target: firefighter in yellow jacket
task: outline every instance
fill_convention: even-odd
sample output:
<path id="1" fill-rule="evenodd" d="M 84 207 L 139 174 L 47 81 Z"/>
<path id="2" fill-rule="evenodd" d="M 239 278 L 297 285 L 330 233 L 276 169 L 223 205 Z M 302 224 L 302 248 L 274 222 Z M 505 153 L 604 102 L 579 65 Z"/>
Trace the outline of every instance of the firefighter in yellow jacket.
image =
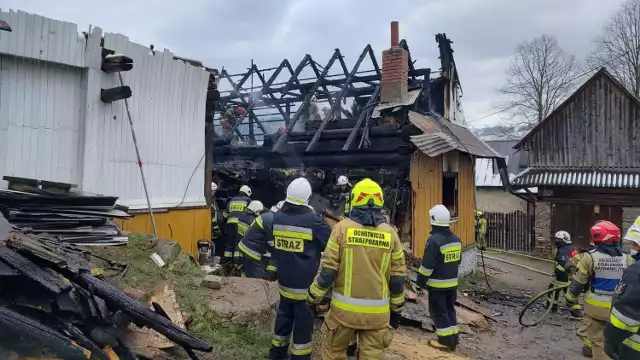
<path id="1" fill-rule="evenodd" d="M 397 328 L 400 313 L 404 304 L 404 285 L 406 268 L 403 249 L 397 232 L 387 223 L 382 213 L 383 201 L 383 193 L 381 187 L 370 179 L 364 179 L 355 185 L 352 191 L 350 216 L 334 226 L 328 244 L 322 257 L 319 274 L 309 288 L 308 301 L 313 304 L 318 304 L 333 285 L 331 307 L 327 314 L 322 329 L 324 337 L 322 352 L 323 360 L 345 359 L 347 349 L 354 336 L 358 337 L 359 360 L 380 360 L 384 350 L 390 345 L 392 338 L 390 327 Z"/>
<path id="2" fill-rule="evenodd" d="M 591 358 L 593 357 L 592 346 L 590 341 L 588 337 L 588 330 L 591 325 L 591 319 L 587 316 L 583 316 L 580 324 L 577 329 L 576 333 L 578 337 L 579 337 L 583 344 L 582 353 L 584 357 Z M 594 249 L 594 245 L 590 245 L 587 247 L 578 249 L 577 253 L 567 261 L 566 266 L 566 271 L 571 279 L 577 270 L 577 266 L 585 255 Z M 586 285 L 585 288 L 589 288 L 589 284 Z"/>
<path id="3" fill-rule="evenodd" d="M 567 304 L 572 305 L 577 304 L 581 292 L 589 286 L 584 298 L 585 303 L 584 312 L 591 322 L 587 335 L 592 347 L 593 358 L 597 360 L 609 359 L 604 350 L 604 342 L 603 333 L 606 323 L 609 319 L 612 297 L 617 286 L 621 279 L 624 272 L 634 261 L 628 254 L 623 253 L 619 245 L 621 234 L 620 229 L 614 224 L 608 221 L 600 221 L 590 228 L 592 242 L 594 243 L 594 249 L 588 252 L 580 261 L 577 266 L 577 271 L 573 277 L 565 297 Z"/>

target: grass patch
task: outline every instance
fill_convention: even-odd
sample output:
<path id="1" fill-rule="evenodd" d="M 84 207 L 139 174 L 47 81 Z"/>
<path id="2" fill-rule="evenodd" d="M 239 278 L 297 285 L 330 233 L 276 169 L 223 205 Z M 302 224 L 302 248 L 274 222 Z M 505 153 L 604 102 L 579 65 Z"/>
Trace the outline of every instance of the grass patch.
<path id="1" fill-rule="evenodd" d="M 98 250 L 90 249 L 97 254 L 115 261 L 131 264 L 123 280 L 126 285 L 145 291 L 151 291 L 158 283 L 171 280 L 182 311 L 188 312 L 192 317 L 192 322 L 188 328 L 189 332 L 207 341 L 213 345 L 216 359 L 240 359 L 253 360 L 264 359 L 268 352 L 271 336 L 254 329 L 235 326 L 223 327 L 216 325 L 209 309 L 209 296 L 213 290 L 201 287 L 199 283 L 204 275 L 198 266 L 192 263 L 185 254 L 181 254 L 175 262 L 163 268 L 158 268 L 149 256 L 151 252 L 148 248 L 148 236 L 133 234 L 129 235 L 129 245 L 120 247 L 105 247 Z"/>

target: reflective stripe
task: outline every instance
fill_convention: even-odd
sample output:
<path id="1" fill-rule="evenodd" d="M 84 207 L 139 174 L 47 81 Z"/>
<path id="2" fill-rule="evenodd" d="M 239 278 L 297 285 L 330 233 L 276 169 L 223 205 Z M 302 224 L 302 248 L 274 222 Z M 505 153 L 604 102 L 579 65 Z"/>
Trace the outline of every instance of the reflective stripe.
<path id="1" fill-rule="evenodd" d="M 392 296 L 390 299 L 390 303 L 394 305 L 399 305 L 405 302 L 405 296 L 403 292 L 402 294 L 394 297 Z"/>
<path id="2" fill-rule="evenodd" d="M 607 295 L 600 295 L 590 292 L 586 294 L 585 295 L 584 299 L 585 303 L 598 307 L 609 309 L 611 306 L 612 297 Z"/>
<path id="3" fill-rule="evenodd" d="M 330 238 L 327 244 L 327 248 L 331 248 L 330 249 L 335 251 L 339 251 L 340 247 L 339 246 L 335 241 L 334 239 Z"/>
<path id="4" fill-rule="evenodd" d="M 281 295 L 289 299 L 296 300 L 306 300 L 307 294 L 307 289 L 297 289 L 285 287 L 281 285 L 279 291 Z"/>
<path id="5" fill-rule="evenodd" d="M 458 280 L 457 278 L 447 279 L 436 279 L 430 278 L 427 282 L 427 286 L 429 286 L 435 288 L 450 288 L 458 286 Z"/>
<path id="6" fill-rule="evenodd" d="M 266 251 L 268 252 L 265 252 L 262 256 L 266 258 L 270 258 L 272 257 L 270 252 Z"/>
<path id="7" fill-rule="evenodd" d="M 347 297 L 351 296 L 352 279 L 353 263 L 353 248 L 347 248 L 345 251 L 345 271 L 344 290 Z"/>
<path id="8" fill-rule="evenodd" d="M 436 328 L 436 335 L 444 337 L 445 336 L 451 336 L 457 334 L 458 334 L 459 331 L 457 326 L 454 325 L 454 326 L 449 327 L 440 329 Z"/>
<path id="9" fill-rule="evenodd" d="M 448 227 L 450 226 L 450 222 L 446 221 L 433 220 L 432 218 L 431 223 L 431 225 L 441 226 L 444 227 Z"/>
<path id="10" fill-rule="evenodd" d="M 246 255 L 251 258 L 255 260 L 261 260 L 261 254 L 248 248 L 242 241 L 238 245 L 239 250 Z"/>
<path id="11" fill-rule="evenodd" d="M 634 333 L 637 333 L 640 328 L 640 322 L 626 316 L 621 313 L 614 307 L 612 310 L 610 317 L 610 323 L 617 328 L 623 330 Z"/>
<path id="12" fill-rule="evenodd" d="M 314 282 L 309 289 L 310 292 L 316 297 L 322 297 L 326 294 L 328 290 L 321 287 L 315 282 Z"/>
<path id="13" fill-rule="evenodd" d="M 565 272 L 565 267 L 564 267 L 559 264 L 557 264 L 556 267 L 556 269 L 560 271 Z"/>
<path id="14" fill-rule="evenodd" d="M 313 239 L 312 230 L 307 228 L 295 226 L 287 225 L 281 225 L 275 224 L 273 227 L 273 233 L 274 237 L 278 236 L 291 238 L 298 239 L 309 240 L 309 241 Z"/>
<path id="15" fill-rule="evenodd" d="M 458 250 L 461 250 L 461 243 L 459 242 L 454 242 L 440 246 L 440 251 L 441 253 L 445 253 Z"/>
<path id="16" fill-rule="evenodd" d="M 291 335 L 284 336 L 274 335 L 271 344 L 275 347 L 288 347 L 289 345 Z"/>
<path id="17" fill-rule="evenodd" d="M 431 276 L 434 270 L 435 269 L 428 269 L 423 266 L 422 265 L 419 269 L 419 273 L 427 277 Z"/>
<path id="18" fill-rule="evenodd" d="M 403 258 L 404 256 L 404 251 L 400 249 L 398 250 L 393 251 L 392 256 L 392 260 L 399 260 Z"/>
<path id="19" fill-rule="evenodd" d="M 237 224 L 238 222 L 238 218 L 236 217 L 229 217 L 227 221 L 227 224 L 235 224 L 233 223 Z"/>
<path id="20" fill-rule="evenodd" d="M 240 252 L 238 251 L 234 251 L 233 256 L 233 257 L 237 257 L 236 258 L 241 256 Z"/>
<path id="21" fill-rule="evenodd" d="M 277 271 L 277 267 L 273 265 L 269 265 L 266 267 L 266 271 L 272 272 L 276 272 Z"/>
<path id="22" fill-rule="evenodd" d="M 264 229 L 263 222 L 261 216 L 257 217 L 254 221 L 255 225 L 256 223 L 257 225 L 260 229 Z"/>
<path id="23" fill-rule="evenodd" d="M 628 338 L 623 341 L 623 344 L 629 347 L 635 351 L 640 353 L 640 336 L 636 334 L 634 334 Z"/>
<path id="24" fill-rule="evenodd" d="M 296 198 L 289 196 L 287 196 L 286 199 L 287 202 L 289 202 L 300 205 L 305 205 L 306 203 L 307 202 L 303 199 Z"/>
<path id="25" fill-rule="evenodd" d="M 311 354 L 313 350 L 313 345 L 312 341 L 304 344 L 297 344 L 293 343 L 292 346 L 291 351 L 291 355 L 302 356 Z"/>
<path id="26" fill-rule="evenodd" d="M 390 263 L 390 253 L 386 252 L 385 252 L 383 256 L 382 263 L 381 262 L 380 272 L 382 279 L 382 298 L 388 298 L 389 296 L 389 285 L 388 283 L 386 274 L 388 270 Z"/>
<path id="27" fill-rule="evenodd" d="M 390 307 L 388 298 L 384 299 L 358 299 L 345 296 L 334 291 L 332 297 L 331 305 L 342 310 L 356 313 L 367 314 L 381 314 L 389 312 Z"/>
<path id="28" fill-rule="evenodd" d="M 231 251 L 225 251 L 224 253 L 224 257 L 233 257 L 233 252 Z"/>

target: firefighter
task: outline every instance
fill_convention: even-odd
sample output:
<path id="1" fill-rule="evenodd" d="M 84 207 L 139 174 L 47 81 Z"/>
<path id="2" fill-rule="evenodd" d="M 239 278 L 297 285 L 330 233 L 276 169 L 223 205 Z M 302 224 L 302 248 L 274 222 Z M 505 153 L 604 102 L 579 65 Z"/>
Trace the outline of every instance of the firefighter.
<path id="1" fill-rule="evenodd" d="M 583 316 L 581 321 L 577 329 L 576 333 L 578 337 L 579 337 L 583 344 L 582 351 L 583 356 L 589 358 L 593 357 L 592 345 L 588 337 L 588 330 L 591 324 L 589 316 Z M 590 244 L 586 248 L 582 248 L 578 249 L 577 253 L 567 261 L 565 268 L 569 278 L 572 278 L 577 270 L 577 265 L 581 260 L 588 252 L 594 249 L 594 246 Z M 585 287 L 585 289 L 591 287 L 588 283 Z"/>
<path id="2" fill-rule="evenodd" d="M 476 210 L 476 229 L 479 249 L 484 251 L 486 248 L 487 222 L 487 220 L 484 211 L 480 210 Z"/>
<path id="3" fill-rule="evenodd" d="M 349 180 L 346 176 L 342 175 L 338 177 L 336 184 L 336 188 L 340 195 L 341 204 L 344 204 L 343 211 L 344 217 L 348 217 L 350 212 L 351 204 L 350 198 L 351 194 L 351 183 L 350 185 Z"/>
<path id="4" fill-rule="evenodd" d="M 239 217 L 239 216 L 244 213 L 246 208 L 251 200 L 250 198 L 252 193 L 251 189 L 247 185 L 243 185 L 236 196 L 230 199 L 228 206 L 228 217 L 226 225 L 226 232 L 227 236 L 226 240 L 223 264 L 226 265 L 234 264 L 236 258 L 239 260 L 240 254 L 236 247 L 237 239 L 236 241 Z"/>
<path id="5" fill-rule="evenodd" d="M 600 221 L 591 227 L 590 232 L 595 248 L 587 253 L 580 261 L 577 266 L 577 271 L 571 281 L 570 286 L 565 296 L 566 302 L 570 305 L 578 303 L 579 295 L 590 281 L 590 287 L 584 297 L 585 307 L 585 316 L 589 317 L 591 322 L 588 332 L 588 338 L 591 344 L 594 360 L 608 359 L 604 351 L 603 338 L 603 331 L 609 315 L 613 293 L 628 265 L 633 264 L 633 259 L 622 251 L 619 245 L 621 235 L 620 228 L 608 221 Z"/>
<path id="6" fill-rule="evenodd" d="M 319 304 L 332 287 L 331 308 L 326 315 L 322 330 L 324 337 L 322 352 L 322 360 L 344 359 L 347 348 L 357 337 L 359 349 L 359 358 L 363 360 L 380 359 L 385 348 L 389 347 L 392 337 L 389 326 L 397 328 L 401 311 L 404 304 L 404 285 L 406 268 L 403 249 L 397 232 L 387 223 L 382 213 L 384 197 L 381 187 L 369 178 L 356 183 L 352 191 L 350 216 L 334 226 L 326 249 L 322 257 L 320 272 L 309 289 L 308 300 L 311 304 Z"/>
<path id="7" fill-rule="evenodd" d="M 238 216 L 237 232 L 235 240 L 236 244 L 234 247 L 234 255 L 239 252 L 239 256 L 234 256 L 234 264 L 235 270 L 240 272 L 243 277 L 245 277 L 244 271 L 242 273 L 243 262 L 241 258 L 241 252 L 238 245 L 242 239 L 248 232 L 255 220 L 264 210 L 264 205 L 259 200 L 252 200 L 245 209 L 245 211 Z"/>
<path id="8" fill-rule="evenodd" d="M 215 198 L 215 194 L 218 188 L 216 183 L 212 181 L 211 188 L 212 193 L 211 210 L 211 239 L 213 244 L 219 245 L 220 241 L 224 235 L 223 232 L 225 224 L 225 216 L 224 212 L 219 209 L 217 202 Z"/>
<path id="9" fill-rule="evenodd" d="M 458 276 L 458 268 L 461 261 L 461 240 L 450 231 L 450 211 L 443 205 L 435 205 L 429 213 L 432 230 L 425 249 L 422 265 L 419 270 L 417 281 L 419 287 L 427 289 L 428 293 L 429 310 L 436 328 L 437 340 L 430 340 L 428 344 L 437 349 L 445 351 L 455 351 L 459 341 L 455 304 L 457 296 Z"/>
<path id="10" fill-rule="evenodd" d="M 244 238 L 240 242 L 238 247 L 242 255 L 243 262 L 244 276 L 251 278 L 263 278 L 271 281 L 275 281 L 277 269 L 271 255 L 273 244 L 272 230 L 273 220 L 276 212 L 282 207 L 283 200 L 276 205 L 271 207 L 270 211 L 262 214 L 255 219 Z"/>
<path id="11" fill-rule="evenodd" d="M 572 242 L 570 234 L 567 231 L 561 230 L 555 233 L 553 242 L 555 247 L 554 252 L 554 270 L 549 288 L 549 289 L 570 284 L 570 279 L 566 268 L 570 259 L 577 255 L 578 252 Z M 582 318 L 582 309 L 579 303 L 571 304 L 569 311 L 572 317 L 577 318 Z M 561 291 L 556 291 L 553 299 L 549 298 L 547 302 L 553 302 L 552 311 L 557 312 L 560 295 Z"/>
<path id="12" fill-rule="evenodd" d="M 636 261 L 640 260 L 640 218 L 639 216 L 628 230 L 623 239 L 623 246 L 634 259 Z"/>
<path id="13" fill-rule="evenodd" d="M 330 235 L 331 229 L 322 219 L 308 204 L 312 191 L 310 183 L 304 178 L 300 177 L 293 180 L 288 186 L 285 202 L 280 210 L 274 214 L 272 235 L 274 242 L 272 256 L 278 269 L 286 269 L 286 271 L 278 271 L 278 280 L 280 291 L 280 300 L 274 330 L 274 334 L 269 355 L 270 359 L 289 359 L 289 347 L 291 343 L 291 360 L 310 359 L 312 351 L 312 337 L 314 316 L 311 308 L 306 301 L 307 290 L 311 284 L 318 270 L 321 253 L 325 248 Z"/>
<path id="14" fill-rule="evenodd" d="M 636 360 L 640 359 L 640 336 L 639 332 L 640 326 L 640 294 L 640 264 L 636 263 L 628 268 L 615 290 L 613 297 L 611 314 L 604 330 L 604 345 L 606 354 L 616 360 Z"/>

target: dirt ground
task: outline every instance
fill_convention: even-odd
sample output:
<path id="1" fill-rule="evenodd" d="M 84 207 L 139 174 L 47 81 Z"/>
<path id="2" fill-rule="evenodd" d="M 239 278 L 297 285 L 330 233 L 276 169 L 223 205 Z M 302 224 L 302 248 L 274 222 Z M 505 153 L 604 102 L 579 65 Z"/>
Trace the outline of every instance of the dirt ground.
<path id="1" fill-rule="evenodd" d="M 480 299 L 480 305 L 494 313 L 503 313 L 496 317 L 501 323 L 492 323 L 492 332 L 470 335 L 462 335 L 459 353 L 473 359 L 485 360 L 494 359 L 506 359 L 515 360 L 533 359 L 548 360 L 581 359 L 581 343 L 574 332 L 579 322 L 570 319 L 565 311 L 550 315 L 541 325 L 530 328 L 522 328 L 518 322 L 518 315 L 523 306 L 531 296 L 546 289 L 550 280 L 548 276 L 493 260 L 486 259 L 486 268 L 493 293 L 489 293 L 486 285 L 481 276 L 475 275 L 466 292 L 475 300 Z M 549 263 L 527 261 L 527 266 L 531 266 L 543 271 L 549 271 L 551 266 Z"/>

